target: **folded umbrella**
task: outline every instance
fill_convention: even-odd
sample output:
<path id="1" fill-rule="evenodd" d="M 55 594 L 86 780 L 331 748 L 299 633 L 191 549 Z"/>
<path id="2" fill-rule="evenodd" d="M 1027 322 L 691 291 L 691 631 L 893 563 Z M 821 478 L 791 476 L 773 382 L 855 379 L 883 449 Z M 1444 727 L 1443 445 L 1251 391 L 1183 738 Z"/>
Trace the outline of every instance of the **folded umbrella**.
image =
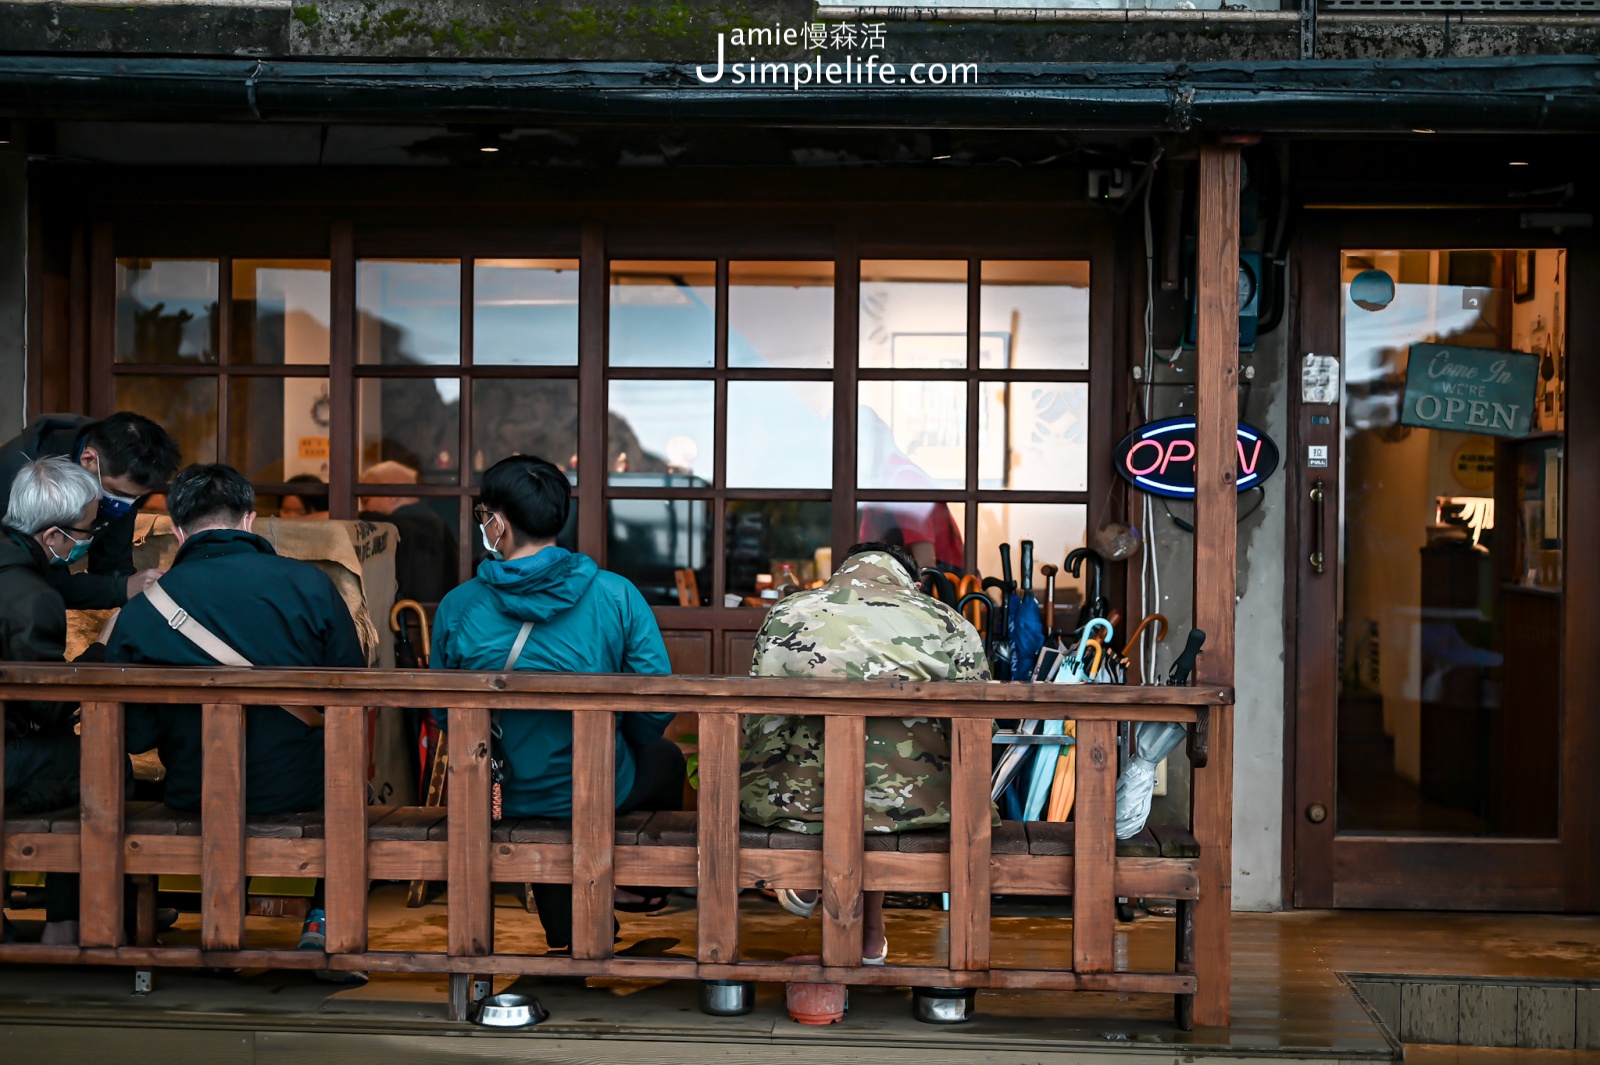
<path id="1" fill-rule="evenodd" d="M 1045 630 L 1038 601 L 1032 596 L 1033 543 L 1030 539 L 1021 542 L 1021 594 L 1011 593 L 1009 598 L 1008 622 L 1014 662 L 1025 664 L 1027 668 L 1013 669 L 1014 680 L 1032 680 L 1032 664 L 1036 661 L 1045 642 Z M 1002 545 L 1003 558 L 1007 571 L 1004 577 L 1009 588 L 1014 587 L 1009 571 L 1009 545 Z"/>

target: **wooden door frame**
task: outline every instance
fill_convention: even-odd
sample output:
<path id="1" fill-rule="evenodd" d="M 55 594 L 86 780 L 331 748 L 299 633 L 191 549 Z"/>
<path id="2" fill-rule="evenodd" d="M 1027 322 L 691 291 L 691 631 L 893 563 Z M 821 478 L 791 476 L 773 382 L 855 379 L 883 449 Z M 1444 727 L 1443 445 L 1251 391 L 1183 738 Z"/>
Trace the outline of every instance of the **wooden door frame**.
<path id="1" fill-rule="evenodd" d="M 1334 601 L 1337 594 L 1340 419 L 1313 426 L 1312 416 L 1337 412 L 1337 408 L 1304 405 L 1291 382 L 1291 414 L 1285 473 L 1290 497 L 1285 606 L 1286 670 L 1285 903 L 1294 907 L 1419 908 L 1592 911 L 1600 907 L 1600 781 L 1583 756 L 1600 748 L 1600 688 L 1591 665 L 1600 658 L 1600 629 L 1585 620 L 1583 606 L 1600 596 L 1600 559 L 1575 552 L 1567 539 L 1562 624 L 1561 815 L 1558 837 L 1552 840 L 1428 838 L 1397 844 L 1402 837 L 1337 837 L 1335 828 L 1337 725 L 1337 673 Z M 1517 211 L 1320 210 L 1302 212 L 1294 249 L 1296 272 L 1291 380 L 1304 353 L 1340 353 L 1339 256 L 1345 248 L 1564 248 L 1567 252 L 1567 351 L 1592 351 L 1600 334 L 1600 300 L 1575 298 L 1600 276 L 1600 244 L 1591 232 L 1522 229 Z M 1600 459 L 1600 360 L 1579 358 L 1568 362 L 1567 468 L 1592 470 Z M 1589 479 L 1569 474 L 1565 517 L 1568 529 L 1596 528 L 1600 520 L 1600 492 Z M 1311 576 L 1307 560 L 1315 545 L 1309 491 L 1320 474 L 1331 491 L 1322 519 L 1326 574 Z M 1328 470 L 1307 470 L 1303 455 L 1312 443 L 1330 446 Z M 1338 885 L 1339 874 L 1364 870 L 1368 885 Z M 1305 813 L 1314 801 L 1326 804 L 1329 816 L 1317 825 Z"/>

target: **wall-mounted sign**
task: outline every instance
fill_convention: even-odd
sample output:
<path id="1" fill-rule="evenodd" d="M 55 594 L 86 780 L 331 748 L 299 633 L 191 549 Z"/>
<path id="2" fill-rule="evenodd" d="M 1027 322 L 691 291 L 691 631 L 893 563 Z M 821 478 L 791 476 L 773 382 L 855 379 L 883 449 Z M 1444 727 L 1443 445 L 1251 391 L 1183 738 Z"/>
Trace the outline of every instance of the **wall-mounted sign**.
<path id="1" fill-rule="evenodd" d="M 1400 420 L 1403 425 L 1461 432 L 1473 432 L 1510 437 L 1526 436 L 1531 430 L 1540 357 L 1522 352 L 1469 348 L 1429 343 L 1414 343 L 1410 347 Z"/>
<path id="2" fill-rule="evenodd" d="M 1173 498 L 1193 498 L 1195 491 L 1194 463 L 1196 457 L 1194 417 L 1180 417 L 1149 423 L 1136 429 L 1120 442 L 1115 451 L 1115 466 L 1120 475 L 1144 491 Z M 1275 471 L 1279 462 L 1279 449 L 1266 433 L 1240 422 L 1236 441 L 1238 464 L 1236 487 L 1240 491 L 1257 487 Z"/>

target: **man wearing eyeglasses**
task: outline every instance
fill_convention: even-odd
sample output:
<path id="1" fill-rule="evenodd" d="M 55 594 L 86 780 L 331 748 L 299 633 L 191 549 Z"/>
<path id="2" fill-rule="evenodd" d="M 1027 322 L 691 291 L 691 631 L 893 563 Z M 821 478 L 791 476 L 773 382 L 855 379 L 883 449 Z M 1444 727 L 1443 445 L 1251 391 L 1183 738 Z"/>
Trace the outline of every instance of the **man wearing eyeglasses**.
<path id="1" fill-rule="evenodd" d="M 84 528 L 95 528 L 92 548 L 87 549 L 87 572 L 70 572 L 64 567 L 49 576 L 68 609 L 107 609 L 120 606 L 162 574 L 160 570 L 135 571 L 132 549 L 136 515 L 145 497 L 165 487 L 179 465 L 179 447 L 170 434 L 150 419 L 130 412 L 118 412 L 100 421 L 83 415 L 55 414 L 40 416 L 16 438 L 0 446 L 0 486 L 9 487 L 26 462 L 49 456 L 63 456 L 83 468 L 97 484 L 97 506 Z"/>
<path id="2" fill-rule="evenodd" d="M 100 482 L 78 463 L 59 455 L 24 463 L 9 489 L 8 505 L 0 530 L 0 659 L 22 662 L 62 662 L 66 647 L 66 606 L 50 575 L 83 557 L 94 539 L 93 523 L 101 494 Z M 10 700 L 5 703 L 4 801 L 8 812 L 23 813 L 57 809 L 78 802 L 78 742 L 71 722 L 76 703 L 34 700 Z M 76 941 L 77 902 L 70 878 L 47 877 L 45 943 L 68 943 Z"/>

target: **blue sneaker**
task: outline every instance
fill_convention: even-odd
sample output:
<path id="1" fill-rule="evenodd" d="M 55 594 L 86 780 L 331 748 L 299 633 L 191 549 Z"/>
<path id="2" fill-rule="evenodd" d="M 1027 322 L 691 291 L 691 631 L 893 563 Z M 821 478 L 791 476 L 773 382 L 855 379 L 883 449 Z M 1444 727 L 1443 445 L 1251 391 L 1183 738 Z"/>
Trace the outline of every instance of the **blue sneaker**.
<path id="1" fill-rule="evenodd" d="M 309 911 L 304 923 L 298 945 L 299 950 L 325 951 L 326 938 L 325 933 L 325 913 L 323 909 L 316 908 Z M 348 986 L 362 985 L 368 982 L 366 973 L 350 970 L 318 969 L 313 972 L 318 981 L 332 984 Z"/>

